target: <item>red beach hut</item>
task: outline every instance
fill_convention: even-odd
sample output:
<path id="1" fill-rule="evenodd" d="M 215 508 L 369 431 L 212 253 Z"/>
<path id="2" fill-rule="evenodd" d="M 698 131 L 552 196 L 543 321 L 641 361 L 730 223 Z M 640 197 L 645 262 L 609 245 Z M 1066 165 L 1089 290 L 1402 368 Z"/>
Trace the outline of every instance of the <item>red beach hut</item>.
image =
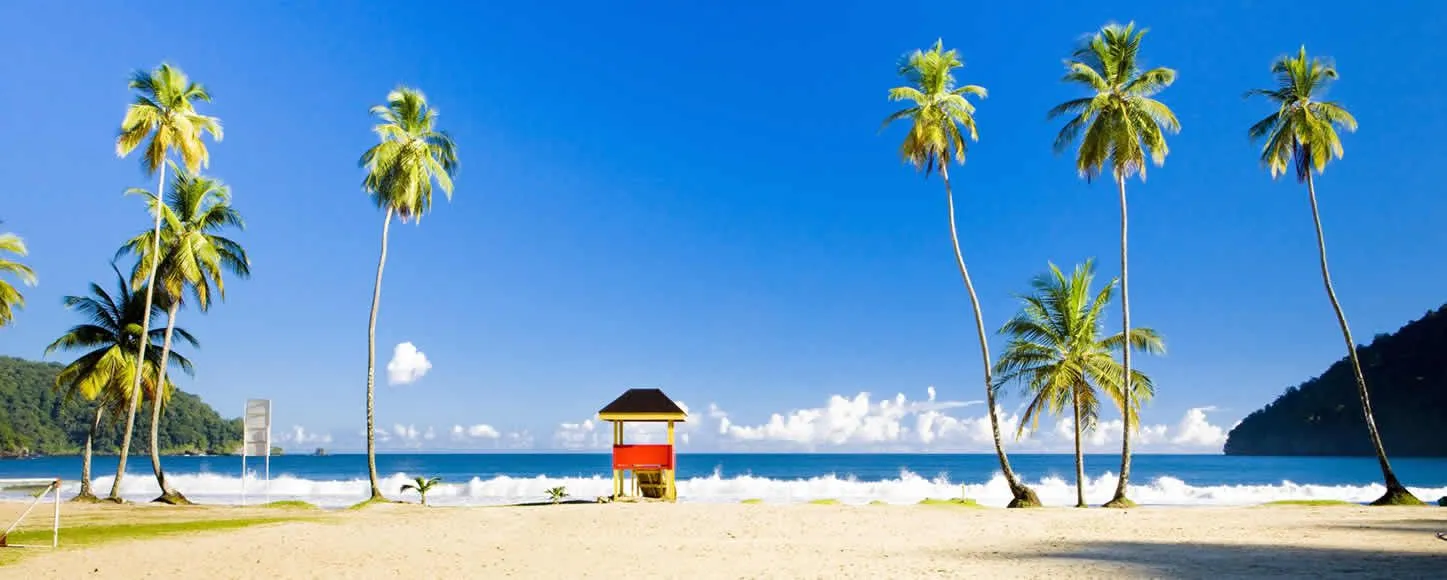
<path id="1" fill-rule="evenodd" d="M 612 467 L 613 471 L 613 499 L 642 498 L 676 501 L 677 495 L 675 480 L 676 453 L 674 448 L 675 424 L 686 420 L 687 414 L 660 389 L 644 389 L 634 388 L 627 391 L 599 411 L 599 420 L 610 422 L 613 427 Z M 629 422 L 667 423 L 667 444 L 625 444 L 624 425 Z"/>

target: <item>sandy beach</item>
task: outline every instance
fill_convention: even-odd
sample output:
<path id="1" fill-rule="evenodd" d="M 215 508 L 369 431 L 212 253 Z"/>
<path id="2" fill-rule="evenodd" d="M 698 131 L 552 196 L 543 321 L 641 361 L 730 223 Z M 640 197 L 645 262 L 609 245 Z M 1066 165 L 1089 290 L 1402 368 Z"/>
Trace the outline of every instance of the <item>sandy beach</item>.
<path id="1" fill-rule="evenodd" d="M 382 505 L 360 511 L 293 513 L 262 509 L 65 506 L 65 523 L 75 526 L 104 521 L 149 521 L 270 516 L 300 517 L 304 520 L 68 548 L 35 551 L 0 571 L 16 578 L 496 578 L 625 578 L 639 576 L 676 578 L 1161 577 L 1331 577 L 1440 578 L 1447 574 L 1447 542 L 1435 538 L 1435 531 L 1447 531 L 1447 510 L 1436 508 L 1301 507 L 1147 508 L 1128 510 L 1051 508 L 1024 511 L 941 506 L 735 505 L 679 503 L 477 508 L 423 508 L 412 505 Z M 13 514 L 19 506 L 4 505 L 0 513 Z"/>

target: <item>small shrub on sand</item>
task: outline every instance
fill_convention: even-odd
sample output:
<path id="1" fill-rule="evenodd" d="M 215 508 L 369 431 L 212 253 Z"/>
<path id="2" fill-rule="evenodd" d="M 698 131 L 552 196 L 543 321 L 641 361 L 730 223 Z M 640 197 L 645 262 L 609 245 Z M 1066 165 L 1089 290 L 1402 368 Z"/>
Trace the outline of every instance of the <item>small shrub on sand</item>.
<path id="1" fill-rule="evenodd" d="M 1263 505 L 1274 506 L 1346 506 L 1361 505 L 1354 503 L 1340 500 L 1328 499 L 1318 499 L 1314 500 L 1281 500 L 1269 502 Z"/>
<path id="2" fill-rule="evenodd" d="M 750 505 L 756 505 L 763 504 L 765 500 L 758 498 L 751 498 L 747 499 L 743 499 L 740 503 Z"/>
<path id="3" fill-rule="evenodd" d="M 867 504 L 873 506 L 880 506 L 889 505 L 888 503 L 882 500 L 872 500 Z"/>
<path id="4" fill-rule="evenodd" d="M 982 507 L 976 500 L 969 498 L 957 498 L 943 499 L 927 498 L 920 501 L 918 505 L 949 506 L 967 507 L 976 508 Z"/>
<path id="5" fill-rule="evenodd" d="M 297 500 L 280 500 L 263 504 L 259 507 L 277 509 L 300 510 L 319 510 L 319 507 L 308 502 Z"/>
<path id="6" fill-rule="evenodd" d="M 839 500 L 830 498 L 825 498 L 821 499 L 817 499 L 809 501 L 808 503 L 814 505 L 840 505 Z"/>

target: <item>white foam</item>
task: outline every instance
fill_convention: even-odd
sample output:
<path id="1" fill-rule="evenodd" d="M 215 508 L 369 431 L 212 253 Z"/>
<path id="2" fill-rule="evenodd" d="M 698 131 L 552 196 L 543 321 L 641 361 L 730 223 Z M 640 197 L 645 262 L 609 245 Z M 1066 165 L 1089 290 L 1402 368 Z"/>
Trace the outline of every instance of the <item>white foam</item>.
<path id="1" fill-rule="evenodd" d="M 799 503 L 826 498 L 856 505 L 876 500 L 898 504 L 912 504 L 926 498 L 970 497 L 986 505 L 1003 506 L 1012 498 L 1000 473 L 983 483 L 955 483 L 942 476 L 928 479 L 904 470 L 896 479 L 867 481 L 833 475 L 803 479 L 774 479 L 750 476 L 723 477 L 718 474 L 679 480 L 679 501 L 734 503 L 744 499 L 760 499 L 769 503 Z M 1286 481 L 1272 485 L 1228 485 L 1194 486 L 1174 477 L 1162 477 L 1130 486 L 1129 496 L 1142 505 L 1204 506 L 1209 505 L 1251 505 L 1286 499 L 1326 499 L 1365 503 L 1381 496 L 1385 488 L 1379 484 L 1359 485 L 1312 485 Z M 501 477 L 486 479 L 474 478 L 465 482 L 443 482 L 429 494 L 429 501 L 441 505 L 492 505 L 544 500 L 547 489 L 563 485 L 574 498 L 590 499 L 610 493 L 612 480 L 601 477 Z M 245 480 L 247 503 L 294 499 L 335 508 L 355 503 L 367 497 L 369 483 L 365 479 L 317 481 L 284 475 L 274 477 L 269 484 L 250 474 Z M 168 475 L 174 486 L 197 503 L 241 504 L 241 478 L 204 473 Z M 1073 480 L 1049 477 L 1029 483 L 1047 505 L 1073 505 L 1076 497 Z M 124 498 L 144 502 L 160 494 L 153 477 L 131 475 L 121 485 Z M 1116 476 L 1108 472 L 1087 481 L 1086 500 L 1094 505 L 1109 499 L 1114 489 Z M 415 498 L 414 494 L 400 495 L 399 488 L 414 476 L 399 472 L 380 481 L 383 491 L 393 498 Z M 1411 489 L 1418 497 L 1432 499 L 1447 495 L 1447 487 Z M 108 491 L 112 477 L 101 477 L 94 481 L 95 490 Z M 66 494 L 76 494 L 79 484 L 67 481 L 63 489 Z M 0 498 L 15 500 L 24 496 L 5 494 Z"/>

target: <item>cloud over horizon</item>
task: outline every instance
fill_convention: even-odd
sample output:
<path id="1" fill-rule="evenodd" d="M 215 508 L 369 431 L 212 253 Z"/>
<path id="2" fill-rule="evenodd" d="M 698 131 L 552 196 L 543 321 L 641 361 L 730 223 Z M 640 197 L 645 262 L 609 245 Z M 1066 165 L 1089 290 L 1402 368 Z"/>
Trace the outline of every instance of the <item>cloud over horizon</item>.
<path id="1" fill-rule="evenodd" d="M 432 367 L 427 357 L 410 342 L 402 342 L 395 346 L 392 357 L 386 368 L 389 385 L 403 385 L 413 383 L 422 378 Z"/>

